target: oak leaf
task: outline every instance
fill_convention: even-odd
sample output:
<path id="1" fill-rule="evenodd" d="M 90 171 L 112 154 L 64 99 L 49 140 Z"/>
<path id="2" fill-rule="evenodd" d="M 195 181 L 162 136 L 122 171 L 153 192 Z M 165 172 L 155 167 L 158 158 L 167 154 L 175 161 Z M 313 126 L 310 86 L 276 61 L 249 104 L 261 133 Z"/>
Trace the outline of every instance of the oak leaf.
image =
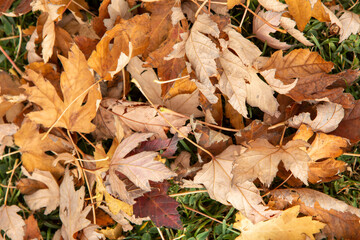
<path id="1" fill-rule="evenodd" d="M 309 146 L 309 144 L 302 140 L 295 140 L 289 141 L 285 146 L 274 146 L 265 139 L 259 138 L 249 144 L 249 148 L 235 160 L 234 167 L 232 172 L 234 176 L 233 181 L 234 184 L 240 184 L 248 181 L 252 181 L 258 178 L 263 183 L 269 186 L 276 175 L 278 168 L 278 164 L 282 161 L 286 169 L 291 171 L 295 177 L 299 178 L 303 183 L 308 184 L 308 163 L 311 159 L 308 155 L 302 148 Z"/>
<path id="2" fill-rule="evenodd" d="M 122 173 L 126 176 L 137 186 L 144 190 L 149 191 L 151 190 L 149 183 L 149 180 L 158 182 L 176 175 L 171 171 L 162 163 L 154 160 L 155 156 L 159 153 L 150 151 L 146 151 L 127 157 L 126 157 L 128 153 L 132 151 L 139 143 L 144 141 L 153 135 L 152 133 L 135 133 L 129 137 L 124 139 L 119 145 L 116 150 L 110 163 L 110 170 L 116 170 Z"/>
<path id="3" fill-rule="evenodd" d="M 42 109 L 41 111 L 35 111 L 28 114 L 30 119 L 47 127 L 63 127 L 71 131 L 75 131 L 87 133 L 92 132 L 96 127 L 90 122 L 95 116 L 98 103 L 102 97 L 97 85 L 94 85 L 94 79 L 93 75 L 89 69 L 85 58 L 76 45 L 71 48 L 68 60 L 65 57 L 59 56 L 65 71 L 62 73 L 60 83 L 63 95 L 63 99 L 57 94 L 53 85 L 39 74 L 31 70 L 27 70 L 28 77 L 35 85 L 34 87 L 24 86 L 26 92 L 29 96 L 29 100 L 39 105 Z M 84 105 L 85 98 L 86 100 Z"/>
<path id="4" fill-rule="evenodd" d="M 277 213 L 273 211 L 265 211 L 268 209 L 262 203 L 262 199 L 258 190 L 252 182 L 246 181 L 244 183 L 235 185 L 232 186 L 231 181 L 233 176 L 231 172 L 232 166 L 236 158 L 238 158 L 240 153 L 244 151 L 242 146 L 231 145 L 209 162 L 203 166 L 202 170 L 197 173 L 194 179 L 194 184 L 203 184 L 206 188 L 211 198 L 220 202 L 226 205 L 232 205 L 255 223 L 263 220 Z"/>
<path id="5" fill-rule="evenodd" d="M 307 238 L 315 240 L 313 234 L 320 232 L 321 229 L 326 225 L 318 221 L 312 220 L 312 217 L 303 217 L 297 218 L 299 211 L 300 207 L 296 206 L 283 211 L 279 217 L 273 218 L 267 221 L 260 222 L 254 225 L 250 222 L 246 221 L 243 216 L 239 215 L 237 217 L 238 222 L 234 223 L 234 227 L 241 230 L 241 235 L 235 239 L 238 240 L 248 240 L 253 239 L 264 240 L 271 239 L 275 240 L 286 239 L 290 239 L 303 240 Z"/>
<path id="6" fill-rule="evenodd" d="M 151 183 L 151 191 L 145 194 L 141 197 L 136 199 L 136 203 L 134 205 L 134 213 L 136 217 L 150 217 L 157 227 L 163 226 L 178 229 L 182 228 L 180 216 L 176 209 L 180 205 L 177 201 L 167 195 L 167 191 L 170 185 L 169 183 L 165 182 L 159 183 Z"/>
<path id="7" fill-rule="evenodd" d="M 25 223 L 21 216 L 16 213 L 21 210 L 19 207 L 14 205 L 10 206 L 9 206 L 4 205 L 0 207 L 0 230 L 3 230 L 8 237 L 14 240 L 23 240 L 24 235 L 24 231 L 23 227 Z"/>
<path id="8" fill-rule="evenodd" d="M 75 240 L 74 235 L 76 233 L 88 226 L 91 222 L 85 218 L 91 209 L 90 205 L 83 209 L 84 205 L 85 190 L 83 185 L 79 190 L 75 191 L 74 185 L 73 176 L 70 176 L 70 170 L 66 169 L 64 178 L 60 186 L 60 209 L 59 214 L 61 221 L 63 224 L 61 230 L 61 236 L 66 240 Z"/>

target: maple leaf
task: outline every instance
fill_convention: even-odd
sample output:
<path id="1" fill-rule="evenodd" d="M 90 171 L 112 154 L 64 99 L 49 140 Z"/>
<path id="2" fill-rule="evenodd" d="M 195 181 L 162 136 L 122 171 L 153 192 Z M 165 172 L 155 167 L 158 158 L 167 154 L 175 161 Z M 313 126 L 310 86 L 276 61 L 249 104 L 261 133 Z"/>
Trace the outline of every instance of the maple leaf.
<path id="1" fill-rule="evenodd" d="M 295 140 L 289 141 L 285 146 L 274 146 L 265 139 L 259 138 L 249 144 L 249 148 L 235 160 L 232 173 L 234 174 L 233 183 L 240 184 L 248 181 L 252 181 L 258 178 L 263 183 L 269 186 L 276 175 L 280 161 L 284 163 L 286 169 L 291 171 L 295 177 L 299 178 L 303 182 L 307 185 L 308 171 L 308 163 L 310 158 L 306 152 L 301 148 L 309 146 L 309 144 L 302 140 Z"/>
<path id="2" fill-rule="evenodd" d="M 341 105 L 329 102 L 324 102 L 326 103 L 316 105 L 317 113 L 315 119 L 311 119 L 309 112 L 304 112 L 297 115 L 288 120 L 289 126 L 297 128 L 303 123 L 308 125 L 315 131 L 321 131 L 325 133 L 331 132 L 337 128 L 339 123 L 340 123 L 344 116 L 344 110 Z"/>
<path id="3" fill-rule="evenodd" d="M 23 225 L 24 227 L 25 223 L 21 216 L 16 213 L 21 210 L 19 207 L 14 205 L 10 206 L 9 206 L 4 205 L 0 207 L 0 230 L 3 230 L 8 237 L 14 240 L 23 240 L 24 232 Z"/>
<path id="4" fill-rule="evenodd" d="M 198 17 L 191 30 L 191 32 L 186 42 L 185 46 L 186 54 L 191 64 L 195 70 L 196 75 L 200 82 L 197 82 L 198 88 L 200 89 L 209 101 L 209 102 L 213 104 L 217 102 L 218 98 L 214 95 L 215 89 L 210 80 L 210 77 L 218 74 L 215 59 L 219 57 L 219 50 L 213 42 L 204 34 L 208 34 L 216 38 L 219 38 L 220 31 L 216 23 L 211 19 L 209 15 L 203 14 L 198 16 Z M 200 83 L 202 87 L 199 88 Z"/>
<path id="5" fill-rule="evenodd" d="M 196 118 L 203 115 L 197 108 L 199 103 L 198 91 L 192 91 L 192 93 L 186 94 L 180 94 L 172 98 L 164 101 L 161 97 L 161 88 L 159 84 L 155 84 L 154 81 L 159 79 L 158 78 L 155 72 L 152 68 L 143 68 L 143 63 L 138 57 L 134 57 L 127 66 L 127 70 L 131 73 L 132 77 L 138 81 L 144 92 L 153 104 L 157 104 L 165 106 L 173 111 L 181 113 L 189 116 L 193 113 Z"/>
<path id="6" fill-rule="evenodd" d="M 83 209 L 84 203 L 85 190 L 83 185 L 79 190 L 75 191 L 73 178 L 70 174 L 70 170 L 66 169 L 64 178 L 60 186 L 60 208 L 59 215 L 61 220 L 63 224 L 61 230 L 61 236 L 66 240 L 71 240 L 75 239 L 74 234 L 88 226 L 91 222 L 85 218 L 91 209 L 90 205 Z"/>
<path id="7" fill-rule="evenodd" d="M 136 199 L 136 203 L 134 205 L 134 212 L 135 216 L 140 217 L 150 217 L 153 222 L 159 227 L 163 226 L 178 229 L 182 228 L 180 216 L 176 209 L 179 205 L 176 200 L 172 198 L 167 195 L 167 191 L 170 185 L 169 183 L 165 182 L 159 183 L 151 183 L 152 190 L 141 197 Z"/>
<path id="8" fill-rule="evenodd" d="M 23 170 L 24 173 L 29 179 L 38 181 L 45 184 L 48 187 L 45 189 L 40 189 L 33 193 L 28 195 L 25 195 L 24 198 L 26 202 L 30 209 L 34 211 L 39 209 L 45 207 L 44 215 L 46 215 L 50 213 L 58 207 L 60 203 L 60 189 L 57 182 L 49 171 L 43 171 L 35 169 L 31 176 L 24 168 Z"/>
<path id="9" fill-rule="evenodd" d="M 65 71 L 61 75 L 60 83 L 64 100 L 57 94 L 53 85 L 39 74 L 31 70 L 27 70 L 28 77 L 35 85 L 34 87 L 24 86 L 26 92 L 29 96 L 29 100 L 40 106 L 42 110 L 29 113 L 27 117 L 36 122 L 42 124 L 46 127 L 50 127 L 54 124 L 55 127 L 63 127 L 71 131 L 75 131 L 87 133 L 92 132 L 96 127 L 90 122 L 95 116 L 98 103 L 101 98 L 101 94 L 96 84 L 93 87 L 94 79 L 93 75 L 89 69 L 86 60 L 84 56 L 75 44 L 71 49 L 68 60 L 65 57 L 59 56 Z M 86 98 L 86 103 L 83 102 Z"/>
<path id="10" fill-rule="evenodd" d="M 338 238 L 351 239 L 357 239 L 360 228 L 359 220 L 360 218 L 360 210 L 341 201 L 331 197 L 323 193 L 310 189 L 299 188 L 301 189 L 278 189 L 271 193 L 273 197 L 278 203 L 273 206 L 300 205 L 300 212 L 305 215 L 313 216 L 313 218 L 326 224 L 322 231 L 322 237 L 324 235 L 330 239 Z"/>
<path id="11" fill-rule="evenodd" d="M 252 182 L 246 181 L 244 183 L 235 185 L 232 186 L 231 181 L 233 176 L 231 172 L 234 161 L 239 155 L 243 151 L 241 146 L 232 145 L 227 148 L 219 155 L 218 155 L 211 161 L 203 166 L 201 170 L 196 175 L 194 179 L 194 184 L 203 184 L 208 191 L 210 197 L 226 205 L 232 205 L 239 210 L 255 223 L 263 220 L 277 213 L 273 211 L 265 211 L 268 209 L 262 203 L 262 199 L 259 191 Z"/>
<path id="12" fill-rule="evenodd" d="M 306 0 L 305 1 L 301 0 L 285 0 L 285 1 L 288 5 L 289 12 L 296 22 L 299 30 L 303 31 L 306 25 L 312 16 L 319 20 L 320 21 L 328 21 L 330 20 L 322 5 L 321 0 L 312 1 Z"/>
<path id="13" fill-rule="evenodd" d="M 39 133 L 39 126 L 33 122 L 26 118 L 21 127 L 18 131 L 14 136 L 15 144 L 19 146 L 22 153 L 22 157 L 23 165 L 27 170 L 27 171 L 32 172 L 36 169 L 46 171 L 50 171 L 57 179 L 62 175 L 64 171 L 64 167 L 60 164 L 52 165 L 56 157 L 46 154 L 47 150 L 58 154 L 61 153 L 68 152 L 72 150 L 72 145 L 63 139 L 51 134 L 49 134 L 43 141 L 42 139 L 46 133 Z"/>
<path id="14" fill-rule="evenodd" d="M 246 221 L 242 216 L 237 215 L 237 219 L 239 222 L 234 223 L 234 227 L 241 230 L 241 235 L 235 239 L 238 240 L 245 240 L 256 239 L 260 240 L 275 239 L 294 239 L 299 240 L 304 239 L 307 237 L 313 240 L 316 238 L 312 235 L 319 232 L 326 225 L 318 221 L 312 220 L 312 217 L 303 217 L 297 218 L 299 211 L 300 207 L 296 206 L 283 211 L 279 217 L 268 220 L 269 221 L 260 222 L 254 225 L 250 222 Z"/>
<path id="15" fill-rule="evenodd" d="M 345 111 L 345 115 L 343 119 L 338 126 L 335 131 L 331 132 L 333 134 L 343 137 L 347 138 L 353 143 L 357 143 L 360 139 L 360 131 L 356 131 L 353 126 L 359 126 L 360 122 L 360 100 L 357 100 L 354 107 Z"/>
<path id="16" fill-rule="evenodd" d="M 39 239 L 43 238 L 42 237 L 39 229 L 37 220 L 35 219 L 33 214 L 31 214 L 25 221 L 25 231 L 24 240 Z"/>
<path id="17" fill-rule="evenodd" d="M 358 14 L 348 11 L 344 10 L 343 13 L 339 19 L 339 20 L 343 26 L 347 26 L 340 29 L 340 36 L 339 43 L 343 42 L 346 39 L 352 34 L 358 34 L 356 33 L 360 32 L 360 18 Z"/>
<path id="18" fill-rule="evenodd" d="M 145 140 L 153 135 L 152 133 L 143 134 L 139 133 L 135 133 L 129 137 L 124 139 L 119 145 L 115 151 L 110 163 L 110 169 L 116 170 L 122 173 L 126 176 L 137 186 L 144 190 L 149 191 L 151 190 L 149 183 L 149 180 L 158 182 L 176 175 L 171 171 L 162 163 L 154 160 L 155 156 L 159 153 L 150 151 L 146 151 L 127 157 L 126 157 L 128 153 L 132 151 L 139 143 Z"/>
<path id="19" fill-rule="evenodd" d="M 138 15 L 128 20 L 122 20 L 121 22 L 105 33 L 105 35 L 96 46 L 96 51 L 93 51 L 88 61 L 89 66 L 95 70 L 100 76 L 102 78 L 106 80 L 112 80 L 113 76 L 121 70 L 129 62 L 131 57 L 142 53 L 149 46 L 150 19 L 149 14 L 141 14 L 143 15 Z M 110 45 L 110 41 L 114 41 L 114 46 Z"/>
<path id="20" fill-rule="evenodd" d="M 284 42 L 281 42 L 277 39 L 271 36 L 270 37 L 270 33 L 274 33 L 277 31 L 266 24 L 261 20 L 258 18 L 254 18 L 253 23 L 253 32 L 256 36 L 256 37 L 262 41 L 267 43 L 270 46 L 276 49 L 280 49 L 285 50 L 289 49 L 292 46 Z M 267 21 L 271 24 L 275 26 L 279 26 L 282 13 L 270 11 L 266 11 L 262 10 L 257 14 L 261 17 Z"/>

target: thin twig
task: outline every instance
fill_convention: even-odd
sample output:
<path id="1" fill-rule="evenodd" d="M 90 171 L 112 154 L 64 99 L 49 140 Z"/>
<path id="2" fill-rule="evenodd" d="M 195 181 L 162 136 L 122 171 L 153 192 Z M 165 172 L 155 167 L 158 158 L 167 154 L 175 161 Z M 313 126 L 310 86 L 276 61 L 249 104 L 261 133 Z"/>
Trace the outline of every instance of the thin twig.
<path id="1" fill-rule="evenodd" d="M 287 182 L 291 177 L 292 175 L 293 177 L 293 173 L 291 173 L 282 183 L 275 188 L 262 195 L 261 197 L 264 197 L 271 193 L 273 191 L 277 189 Z"/>
<path id="2" fill-rule="evenodd" d="M 12 36 L 8 37 L 0 38 L 0 41 L 4 41 L 14 39 L 19 38 L 19 36 Z"/>
<path id="3" fill-rule="evenodd" d="M 205 190 L 197 190 L 195 191 L 191 191 L 179 193 L 167 195 L 170 197 L 175 197 L 188 195 L 193 194 L 202 193 L 206 193 L 209 191 Z"/>
<path id="4" fill-rule="evenodd" d="M 2 158 L 10 156 L 21 152 L 20 150 L 16 150 L 18 151 L 11 152 L 0 156 L 0 159 L 2 159 Z"/>
<path id="5" fill-rule="evenodd" d="M 21 25 L 17 25 L 19 32 L 20 35 L 19 40 L 17 52 L 15 58 L 15 62 L 17 58 L 18 58 L 21 47 L 22 41 L 22 32 Z"/>
<path id="6" fill-rule="evenodd" d="M 19 69 L 15 63 L 9 56 L 4 49 L 0 46 L 0 50 L 5 56 L 12 65 L 17 72 L 23 77 L 25 77 L 25 73 Z"/>
<path id="7" fill-rule="evenodd" d="M 159 228 L 158 226 L 157 228 L 158 232 L 162 240 L 166 240 L 165 239 L 160 229 Z"/>
<path id="8" fill-rule="evenodd" d="M 8 195 L 11 183 L 14 173 L 16 169 L 20 164 L 21 162 L 18 164 L 16 163 L 18 163 L 18 159 L 16 159 L 15 162 L 14 166 L 11 173 L 11 176 L 10 176 L 7 188 L 5 195 L 4 204 L 2 205 L 6 206 L 8 197 Z"/>
<path id="9" fill-rule="evenodd" d="M 352 153 L 344 153 L 341 155 L 348 156 L 360 157 L 360 154 Z"/>

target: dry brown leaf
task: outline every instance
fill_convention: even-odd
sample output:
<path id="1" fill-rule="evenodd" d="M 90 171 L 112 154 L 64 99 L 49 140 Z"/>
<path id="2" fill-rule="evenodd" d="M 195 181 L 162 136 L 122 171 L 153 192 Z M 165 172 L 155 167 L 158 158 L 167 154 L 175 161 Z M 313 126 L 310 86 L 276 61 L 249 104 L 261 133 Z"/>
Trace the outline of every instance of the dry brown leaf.
<path id="1" fill-rule="evenodd" d="M 31 121 L 27 119 L 22 125 L 18 132 L 14 136 L 15 144 L 19 146 L 22 153 L 22 157 L 23 165 L 27 171 L 32 172 L 36 169 L 46 171 L 50 171 L 57 179 L 64 173 L 64 169 L 62 165 L 58 164 L 54 167 L 53 163 L 56 157 L 46 154 L 46 152 L 49 151 L 59 154 L 59 153 L 68 152 L 72 151 L 72 145 L 66 141 L 54 135 L 50 134 L 43 140 L 41 140 L 45 133 L 39 133 L 39 129 L 38 125 Z"/>
<path id="2" fill-rule="evenodd" d="M 24 240 L 41 239 L 42 239 L 42 237 L 39 229 L 37 220 L 35 219 L 33 214 L 31 214 L 25 221 L 26 226 L 25 227 L 25 233 Z"/>
<path id="3" fill-rule="evenodd" d="M 258 18 L 254 18 L 253 23 L 253 32 L 256 36 L 259 39 L 264 42 L 265 42 L 270 46 L 276 49 L 280 49 L 285 50 L 289 49 L 292 46 L 284 42 L 282 42 L 275 38 L 271 36 L 270 37 L 270 33 L 274 33 L 277 31 L 276 30 L 269 26 L 263 21 Z M 267 11 L 262 10 L 257 14 L 261 17 L 267 21 L 271 24 L 277 27 L 280 23 L 280 19 L 282 14 L 281 12 L 277 12 Z"/>
<path id="4" fill-rule="evenodd" d="M 161 86 L 153 81 L 158 80 L 157 76 L 155 72 L 152 68 L 143 68 L 143 63 L 138 57 L 134 57 L 127 66 L 127 70 L 131 73 L 132 77 L 138 81 L 144 92 L 153 104 L 163 105 L 172 110 L 188 116 L 194 114 L 195 118 L 204 115 L 197 109 L 199 102 L 198 91 L 194 91 L 189 94 L 180 94 L 168 100 L 163 100 L 161 97 Z"/>
<path id="5" fill-rule="evenodd" d="M 128 153 L 138 146 L 139 143 L 154 135 L 151 133 L 144 134 L 140 133 L 135 133 L 122 141 L 117 148 L 110 163 L 110 169 L 116 170 L 122 173 L 130 179 L 134 184 L 142 189 L 147 191 L 151 191 L 149 180 L 159 182 L 176 175 L 171 171 L 162 163 L 154 160 L 155 156 L 159 153 L 156 152 L 146 151 L 127 157 L 126 157 Z"/>
<path id="6" fill-rule="evenodd" d="M 271 219 L 267 221 L 260 222 L 254 225 L 250 222 L 243 216 L 237 214 L 237 221 L 234 225 L 234 228 L 237 228 L 241 230 L 241 235 L 235 239 L 238 240 L 251 240 L 249 239 L 266 240 L 270 239 L 274 240 L 289 239 L 299 240 L 310 239 L 315 240 L 314 234 L 319 233 L 321 229 L 325 227 L 325 224 L 314 220 L 310 217 L 303 217 L 297 218 L 299 211 L 300 207 L 296 206 L 286 210 L 282 212 L 280 216 Z"/>
<path id="7" fill-rule="evenodd" d="M 215 104 L 219 99 L 214 95 L 215 89 L 209 78 L 218 74 L 216 63 L 215 59 L 219 57 L 219 50 L 216 46 L 216 44 L 212 42 L 210 38 L 204 34 L 208 34 L 216 38 L 219 38 L 220 31 L 216 23 L 211 19 L 209 15 L 203 14 L 198 16 L 191 30 L 191 32 L 186 42 L 185 47 L 186 51 L 186 55 L 195 71 L 197 77 L 200 82 L 196 82 L 199 89 L 206 97 L 210 103 Z"/>
<path id="8" fill-rule="evenodd" d="M 271 70 L 267 70 L 260 72 L 260 73 L 271 87 L 273 89 L 277 92 L 281 94 L 285 94 L 287 93 L 296 86 L 298 79 L 296 79 L 290 84 L 286 85 L 281 81 L 280 80 L 275 78 L 275 74 L 276 70 L 274 69 L 269 69 Z"/>
<path id="9" fill-rule="evenodd" d="M 309 146 L 309 144 L 302 140 L 295 140 L 289 141 L 285 146 L 274 146 L 265 139 L 259 138 L 250 143 L 248 149 L 235 160 L 232 172 L 234 174 L 233 183 L 236 184 L 241 184 L 247 181 L 252 181 L 258 178 L 263 183 L 269 186 L 276 175 L 278 168 L 278 164 L 282 161 L 286 169 L 291 171 L 295 177 L 296 177 L 306 184 L 308 183 L 308 163 L 311 159 L 308 155 L 302 148 Z"/>
<path id="10" fill-rule="evenodd" d="M 57 182 L 49 171 L 43 171 L 35 169 L 31 176 L 25 169 L 23 169 L 24 175 L 28 177 L 31 180 L 35 180 L 40 182 L 46 185 L 48 187 L 45 189 L 40 189 L 33 193 L 28 195 L 25 195 L 24 198 L 26 202 L 30 209 L 34 211 L 39 209 L 45 207 L 44 215 L 46 215 L 50 213 L 58 207 L 60 202 L 60 191 L 59 186 Z"/>
<path id="11" fill-rule="evenodd" d="M 113 76 L 121 70 L 129 61 L 131 57 L 143 53 L 149 44 L 150 18 L 148 14 L 141 14 L 143 15 L 138 15 L 128 20 L 121 20 L 121 22 L 105 33 L 105 35 L 98 44 L 88 60 L 89 66 L 95 70 L 100 76 L 102 78 L 109 81 L 113 79 Z M 113 46 L 109 43 L 113 40 Z"/>
<path id="12" fill-rule="evenodd" d="M 271 193 L 274 198 L 279 202 L 278 206 L 282 208 L 285 205 L 300 205 L 300 212 L 305 215 L 313 216 L 313 218 L 326 224 L 326 225 L 319 236 L 320 238 L 327 237 L 333 240 L 335 236 L 338 239 L 344 238 L 345 239 L 357 239 L 360 229 L 360 225 L 359 221 L 360 217 L 360 210 L 347 204 L 342 201 L 333 198 L 323 193 L 310 189 L 305 189 L 278 189 Z M 281 200 L 286 203 L 281 203 Z"/>
<path id="13" fill-rule="evenodd" d="M 105 19 L 103 20 L 105 27 L 109 30 L 113 28 L 116 20 L 119 17 L 126 20 L 130 18 L 131 18 L 132 15 L 128 4 L 127 1 L 123 0 L 112 0 L 110 4 L 108 6 L 109 19 Z"/>
<path id="14" fill-rule="evenodd" d="M 231 171 L 234 160 L 239 157 L 239 154 L 244 151 L 242 146 L 231 145 L 219 155 L 203 166 L 202 170 L 198 172 L 194 179 L 194 184 L 203 184 L 206 188 L 211 198 L 216 200 L 226 205 L 232 205 L 255 223 L 263 220 L 277 213 L 273 211 L 266 211 L 267 209 L 262 203 L 262 199 L 259 191 L 252 182 L 246 181 L 238 185 L 231 185 L 232 174 Z"/>
<path id="15" fill-rule="evenodd" d="M 10 206 L 9 206 L 4 205 L 0 207 L 0 230 L 3 230 L 7 236 L 13 240 L 23 240 L 23 238 L 25 234 L 23 227 L 25 223 L 21 216 L 16 213 L 21 210 L 19 207 L 14 205 Z"/>
<path id="16" fill-rule="evenodd" d="M 91 132 L 96 128 L 90 121 L 95 117 L 97 106 L 101 98 L 101 94 L 97 85 L 94 85 L 94 79 L 93 75 L 89 69 L 85 58 L 76 45 L 71 48 L 68 60 L 65 57 L 59 56 L 64 68 L 64 72 L 62 72 L 60 83 L 64 100 L 57 94 L 55 88 L 50 82 L 45 80 L 41 75 L 31 70 L 27 70 L 28 77 L 35 85 L 34 87 L 24 86 L 26 92 L 29 96 L 29 100 L 41 106 L 42 110 L 29 113 L 28 116 L 30 119 L 47 127 L 55 126 L 56 127 L 63 127 L 71 131 L 75 131 L 87 133 Z M 86 104 L 83 103 L 86 98 Z"/>
<path id="17" fill-rule="evenodd" d="M 64 178 L 60 186 L 60 208 L 59 215 L 62 223 L 61 234 L 64 240 L 75 240 L 74 235 L 76 233 L 88 226 L 91 222 L 85 218 L 91 209 L 91 206 L 88 206 L 83 210 L 84 205 L 85 189 L 83 185 L 79 190 L 75 191 L 74 185 L 73 176 L 70 176 L 70 170 L 66 169 Z"/>

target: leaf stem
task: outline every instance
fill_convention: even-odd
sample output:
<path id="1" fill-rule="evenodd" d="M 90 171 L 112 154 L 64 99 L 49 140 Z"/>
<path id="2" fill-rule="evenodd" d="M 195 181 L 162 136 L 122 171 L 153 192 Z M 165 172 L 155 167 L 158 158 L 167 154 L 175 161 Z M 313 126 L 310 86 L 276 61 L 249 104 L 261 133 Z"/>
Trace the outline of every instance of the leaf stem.
<path id="1" fill-rule="evenodd" d="M 21 161 L 18 165 L 18 159 L 16 159 L 15 162 L 14 166 L 11 172 L 11 175 L 8 182 L 7 189 L 5 194 L 4 203 L 3 205 L 6 206 L 8 197 L 8 195 L 11 183 L 14 173 L 16 169 L 21 163 Z"/>

